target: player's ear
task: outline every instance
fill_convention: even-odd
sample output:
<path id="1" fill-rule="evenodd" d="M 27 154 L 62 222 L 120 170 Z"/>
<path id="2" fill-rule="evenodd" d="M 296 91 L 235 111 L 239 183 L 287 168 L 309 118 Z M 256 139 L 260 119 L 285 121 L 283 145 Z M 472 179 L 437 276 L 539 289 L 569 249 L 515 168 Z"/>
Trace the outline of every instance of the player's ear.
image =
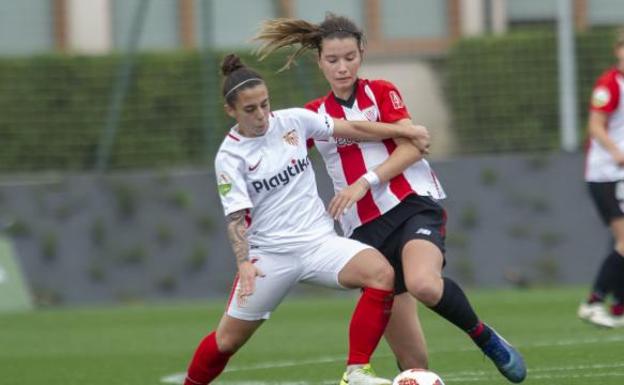
<path id="1" fill-rule="evenodd" d="M 231 117 L 232 118 L 236 119 L 236 117 L 235 108 L 226 103 L 224 105 L 224 109 L 227 115 Z"/>

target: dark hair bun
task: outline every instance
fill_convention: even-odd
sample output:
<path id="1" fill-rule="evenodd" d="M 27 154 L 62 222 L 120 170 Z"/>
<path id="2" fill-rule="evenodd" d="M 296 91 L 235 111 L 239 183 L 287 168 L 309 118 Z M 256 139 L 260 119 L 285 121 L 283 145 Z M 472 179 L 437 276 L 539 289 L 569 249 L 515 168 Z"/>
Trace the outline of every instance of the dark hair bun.
<path id="1" fill-rule="evenodd" d="M 233 72 L 237 70 L 245 67 L 240 58 L 235 54 L 228 54 L 223 60 L 221 66 L 221 71 L 224 76 L 227 76 Z"/>

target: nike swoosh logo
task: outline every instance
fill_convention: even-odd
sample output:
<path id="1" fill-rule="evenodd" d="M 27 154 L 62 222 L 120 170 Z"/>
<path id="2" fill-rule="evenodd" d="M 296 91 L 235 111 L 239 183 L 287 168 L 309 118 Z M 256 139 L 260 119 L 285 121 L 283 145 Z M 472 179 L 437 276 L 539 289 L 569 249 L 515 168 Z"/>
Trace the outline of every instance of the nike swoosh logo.
<path id="1" fill-rule="evenodd" d="M 252 166 L 249 166 L 248 169 L 249 171 L 253 171 L 258 167 L 262 160 L 262 158 L 260 158 L 256 164 Z"/>

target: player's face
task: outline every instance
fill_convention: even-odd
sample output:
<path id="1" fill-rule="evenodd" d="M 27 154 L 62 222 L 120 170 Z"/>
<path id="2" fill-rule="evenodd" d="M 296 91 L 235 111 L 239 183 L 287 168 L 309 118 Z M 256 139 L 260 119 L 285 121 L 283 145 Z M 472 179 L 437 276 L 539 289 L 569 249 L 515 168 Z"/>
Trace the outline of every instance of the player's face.
<path id="1" fill-rule="evenodd" d="M 326 39 L 322 41 L 322 47 L 319 59 L 319 66 L 325 77 L 330 84 L 332 90 L 338 97 L 346 99 L 351 95 L 362 60 L 361 52 L 356 39 L 352 37 L 346 38 L 336 38 Z"/>
<path id="2" fill-rule="evenodd" d="M 270 112 L 269 95 L 268 90 L 265 84 L 259 84 L 259 85 L 239 91 L 235 103 L 234 107 L 225 104 L 225 108 L 228 115 L 237 120 L 239 132 L 243 135 L 250 137 L 255 137 L 264 135 L 268 128 L 268 120 Z"/>

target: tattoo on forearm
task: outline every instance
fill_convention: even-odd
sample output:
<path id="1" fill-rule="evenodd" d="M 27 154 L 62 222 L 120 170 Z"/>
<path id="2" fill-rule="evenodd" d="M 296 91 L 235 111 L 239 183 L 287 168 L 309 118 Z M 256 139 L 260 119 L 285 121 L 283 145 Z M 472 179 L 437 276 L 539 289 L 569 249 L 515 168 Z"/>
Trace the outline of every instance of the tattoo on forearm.
<path id="1" fill-rule="evenodd" d="M 228 235 L 236 260 L 237 266 L 248 259 L 249 255 L 249 247 L 246 235 L 245 210 L 241 210 L 227 216 L 227 231 Z"/>

